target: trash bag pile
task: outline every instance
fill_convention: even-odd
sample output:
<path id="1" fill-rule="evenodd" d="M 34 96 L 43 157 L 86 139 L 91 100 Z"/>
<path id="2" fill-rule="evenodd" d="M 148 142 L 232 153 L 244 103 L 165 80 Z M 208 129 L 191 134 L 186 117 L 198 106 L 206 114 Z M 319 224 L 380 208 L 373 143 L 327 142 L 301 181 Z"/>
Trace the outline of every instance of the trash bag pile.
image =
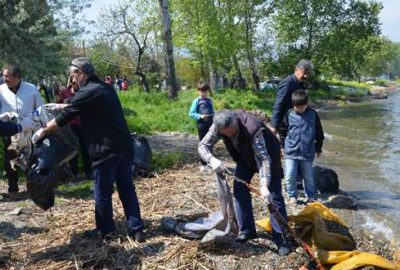
<path id="1" fill-rule="evenodd" d="M 44 137 L 33 146 L 33 152 L 29 159 L 29 167 L 27 171 L 27 190 L 33 202 L 45 211 L 54 206 L 55 191 L 59 184 L 71 179 L 73 176 L 67 164 L 78 152 L 78 140 L 68 124 L 66 125 L 51 134 Z M 57 115 L 57 111 L 51 111 L 42 106 L 37 110 L 33 112 L 34 120 L 43 126 Z"/>
<path id="2" fill-rule="evenodd" d="M 341 218 L 323 204 L 318 202 L 307 204 L 306 208 L 301 211 L 298 215 L 293 216 L 289 216 L 289 222 L 294 224 L 298 235 L 301 239 L 309 244 L 314 250 L 318 250 L 318 257 L 321 263 L 330 267 L 335 270 L 345 270 L 357 269 L 363 266 L 374 266 L 383 269 L 400 269 L 399 263 L 393 263 L 377 255 L 360 251 L 355 251 L 356 244 L 347 226 Z M 267 231 L 273 231 L 268 218 L 256 221 L 256 224 Z"/>
<path id="3" fill-rule="evenodd" d="M 131 136 L 133 142 L 134 148 L 134 158 L 132 168 L 133 176 L 135 177 L 137 176 L 146 177 L 150 175 L 151 165 L 152 153 L 150 145 L 148 141 L 145 137 L 141 136 L 136 133 L 132 133 Z"/>

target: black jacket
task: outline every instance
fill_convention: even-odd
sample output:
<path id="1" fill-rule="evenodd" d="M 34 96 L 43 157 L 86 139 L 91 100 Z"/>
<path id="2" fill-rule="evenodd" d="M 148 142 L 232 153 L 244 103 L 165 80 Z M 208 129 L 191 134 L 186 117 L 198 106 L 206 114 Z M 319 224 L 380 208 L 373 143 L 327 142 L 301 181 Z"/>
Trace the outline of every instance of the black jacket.
<path id="1" fill-rule="evenodd" d="M 239 132 L 238 139 L 239 151 L 234 148 L 231 138 L 221 135 L 225 145 L 230 155 L 236 163 L 243 162 L 254 173 L 258 172 L 257 164 L 254 155 L 252 146 L 255 134 L 263 127 L 263 134 L 267 151 L 271 159 L 271 176 L 280 178 L 283 176 L 282 171 L 280 155 L 280 145 L 278 140 L 274 134 L 265 126 L 263 122 L 253 115 L 242 111 L 237 112 L 238 118 Z"/>
<path id="2" fill-rule="evenodd" d="M 287 111 L 293 108 L 292 99 L 292 94 L 297 90 L 305 90 L 305 87 L 303 83 L 297 80 L 294 74 L 292 74 L 283 79 L 279 84 L 277 94 L 274 105 L 272 110 L 271 125 L 275 128 L 279 128 L 281 124 L 282 120 L 285 115 Z"/>
<path id="3" fill-rule="evenodd" d="M 20 132 L 21 130 L 21 126 L 17 124 L 10 122 L 6 122 L 0 121 L 0 136 L 12 136 Z"/>
<path id="4" fill-rule="evenodd" d="M 88 148 L 89 156 L 92 162 L 93 167 L 115 156 L 119 156 L 127 158 L 133 158 L 133 145 L 128 127 L 126 123 L 118 96 L 111 86 L 101 80 L 94 75 L 89 77 L 82 88 L 76 93 L 71 102 L 56 119 L 57 126 L 62 126 L 66 124 L 77 116 L 81 117 L 81 126 L 85 144 Z"/>

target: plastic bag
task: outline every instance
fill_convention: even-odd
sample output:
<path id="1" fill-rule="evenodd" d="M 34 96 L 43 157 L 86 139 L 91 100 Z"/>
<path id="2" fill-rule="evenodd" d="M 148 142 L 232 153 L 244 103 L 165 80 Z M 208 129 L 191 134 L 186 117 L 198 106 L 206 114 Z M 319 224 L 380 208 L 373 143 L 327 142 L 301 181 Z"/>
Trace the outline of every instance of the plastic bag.
<path id="1" fill-rule="evenodd" d="M 140 136 L 136 133 L 132 133 L 131 136 L 134 146 L 134 158 L 132 167 L 133 175 L 136 176 L 148 176 L 150 173 L 151 162 L 152 156 L 152 151 L 150 145 L 148 141 L 145 137 L 141 136 Z"/>

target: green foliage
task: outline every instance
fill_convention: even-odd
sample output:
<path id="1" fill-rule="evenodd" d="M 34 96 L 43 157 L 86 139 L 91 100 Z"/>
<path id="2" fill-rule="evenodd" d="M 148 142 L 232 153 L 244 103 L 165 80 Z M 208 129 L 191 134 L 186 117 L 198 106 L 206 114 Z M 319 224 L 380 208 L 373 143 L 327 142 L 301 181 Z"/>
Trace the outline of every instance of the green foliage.
<path id="1" fill-rule="evenodd" d="M 385 80 L 378 80 L 374 82 L 374 85 L 386 87 L 389 86 L 389 82 Z"/>
<path id="2" fill-rule="evenodd" d="M 129 91 L 119 93 L 120 100 L 124 109 L 125 117 L 131 130 L 144 134 L 148 134 L 157 131 L 179 131 L 189 133 L 196 133 L 196 125 L 194 120 L 190 119 L 188 113 L 192 102 L 198 95 L 196 90 L 184 91 L 180 91 L 178 100 L 174 101 L 170 100 L 165 92 L 154 92 L 146 93 L 132 87 Z M 258 92 L 254 92 L 250 90 L 243 91 L 237 90 L 223 90 L 213 94 L 214 109 L 219 110 L 224 108 L 233 109 L 244 109 L 248 110 L 261 109 L 270 115 L 273 100 L 275 93 L 268 91 Z"/>
<path id="3" fill-rule="evenodd" d="M 186 155 L 180 152 L 165 152 L 163 153 L 155 153 L 152 157 L 151 170 L 154 171 L 159 172 L 173 167 L 184 163 L 185 159 L 186 161 L 187 159 Z"/>
<path id="4" fill-rule="evenodd" d="M 89 197 L 92 196 L 93 192 L 91 189 L 94 183 L 92 180 L 86 180 L 81 182 L 73 183 L 66 183 L 62 185 L 59 186 L 57 190 L 57 195 L 63 197 L 72 198 L 80 198 L 84 199 Z"/>

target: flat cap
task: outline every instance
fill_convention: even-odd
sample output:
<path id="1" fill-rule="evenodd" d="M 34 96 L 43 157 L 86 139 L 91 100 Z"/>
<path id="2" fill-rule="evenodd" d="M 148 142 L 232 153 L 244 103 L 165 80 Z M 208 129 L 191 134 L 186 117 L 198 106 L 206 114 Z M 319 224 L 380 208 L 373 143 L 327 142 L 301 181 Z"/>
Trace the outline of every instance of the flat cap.
<path id="1" fill-rule="evenodd" d="M 84 57 L 81 57 L 73 59 L 70 65 L 79 69 L 88 75 L 92 75 L 95 74 L 95 69 L 94 67 L 88 58 Z"/>

